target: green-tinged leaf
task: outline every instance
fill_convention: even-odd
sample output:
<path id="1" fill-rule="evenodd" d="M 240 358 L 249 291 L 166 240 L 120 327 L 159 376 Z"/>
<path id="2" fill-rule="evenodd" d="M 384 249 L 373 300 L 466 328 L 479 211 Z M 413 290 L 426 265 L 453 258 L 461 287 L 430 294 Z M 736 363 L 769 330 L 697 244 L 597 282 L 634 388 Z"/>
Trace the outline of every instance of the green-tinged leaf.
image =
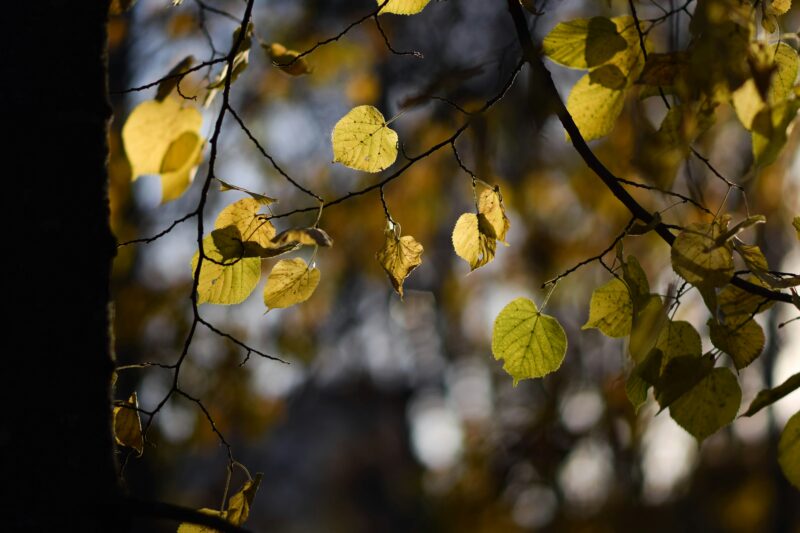
<path id="1" fill-rule="evenodd" d="M 753 43 L 751 48 L 756 51 L 755 55 L 765 63 L 759 67 L 766 73 L 766 92 L 759 91 L 756 79 L 752 78 L 748 80 L 732 94 L 731 99 L 738 118 L 744 127 L 749 130 L 753 129 L 756 116 L 761 112 L 767 109 L 781 104 L 791 97 L 800 64 L 797 53 L 792 47 L 785 43 L 779 43 L 766 47 L 761 43 Z"/>
<path id="2" fill-rule="evenodd" d="M 543 51 L 548 58 L 564 66 L 580 69 L 587 69 L 607 63 L 616 55 L 626 49 L 628 44 L 626 40 L 621 34 L 624 29 L 633 26 L 633 19 L 628 16 L 611 19 L 599 17 L 572 20 L 557 24 L 545 38 L 542 43 Z"/>
<path id="3" fill-rule="evenodd" d="M 684 356 L 672 359 L 663 370 L 656 386 L 656 398 L 662 410 L 666 408 L 701 381 L 712 369 L 714 364 L 713 360 L 707 357 Z"/>
<path id="4" fill-rule="evenodd" d="M 430 0 L 389 0 L 380 11 L 380 14 L 384 14 L 388 13 L 400 15 L 413 15 L 419 13 L 426 7 Z M 377 5 L 381 5 L 386 0 L 377 0 Z"/>
<path id="5" fill-rule="evenodd" d="M 731 250 L 728 244 L 716 246 L 716 240 L 722 232 L 718 223 L 693 223 L 678 234 L 672 246 L 671 255 L 672 265 L 675 272 L 688 282 L 696 286 L 701 285 L 708 287 L 720 287 L 728 283 L 733 275 L 734 268 Z"/>
<path id="6" fill-rule="evenodd" d="M 465 213 L 461 215 L 457 221 L 452 234 L 452 241 L 456 254 L 469 263 L 472 271 L 484 265 L 491 261 L 494 257 L 496 249 L 496 241 L 493 230 L 482 214 Z"/>
<path id="7" fill-rule="evenodd" d="M 782 432 L 778 445 L 778 461 L 782 471 L 786 477 L 796 488 L 800 489 L 800 412 L 796 412 L 788 421 Z"/>
<path id="8" fill-rule="evenodd" d="M 651 385 L 645 381 L 640 376 L 633 374 L 631 374 L 626 381 L 625 388 L 627 397 L 634 408 L 634 411 L 638 413 L 639 409 L 646 403 L 648 391 Z"/>
<path id="9" fill-rule="evenodd" d="M 184 522 L 180 524 L 177 530 L 177 533 L 218 533 L 218 530 L 208 526 L 201 525 Z M 226 519 L 226 512 L 207 508 L 202 508 L 197 510 L 198 512 L 204 514 L 217 517 L 222 519 Z"/>
<path id="10" fill-rule="evenodd" d="M 753 122 L 752 135 L 752 144 L 755 166 L 765 166 L 771 164 L 776 160 L 787 139 L 787 130 L 789 126 L 795 119 L 800 108 L 800 98 L 795 98 L 761 111 L 756 116 Z"/>
<path id="11" fill-rule="evenodd" d="M 143 452 L 144 441 L 142 431 L 141 421 L 138 410 L 138 400 L 136 392 L 133 392 L 127 401 L 122 405 L 118 405 L 113 408 L 113 426 L 115 439 L 118 444 L 134 449 L 140 456 Z"/>
<path id="12" fill-rule="evenodd" d="M 737 235 L 742 231 L 755 224 L 761 224 L 766 222 L 766 217 L 763 215 L 752 215 L 754 216 L 749 216 L 744 220 L 727 229 L 715 239 L 715 245 L 720 246 Z"/>
<path id="13" fill-rule="evenodd" d="M 230 258 L 226 259 L 217 247 L 213 235 L 207 235 L 202 242 L 205 254 L 212 261 L 203 261 L 198 286 L 198 304 L 207 303 L 229 305 L 241 303 L 250 295 L 257 285 L 261 275 L 261 260 L 257 257 Z M 191 263 L 192 275 L 196 270 L 199 252 L 194 255 Z"/>
<path id="14" fill-rule="evenodd" d="M 646 304 L 650 294 L 649 282 L 645 273 L 635 256 L 629 255 L 625 261 L 622 260 L 622 253 L 620 249 L 619 260 L 622 266 L 623 279 L 627 286 L 633 303 L 634 313 Z"/>
<path id="15" fill-rule="evenodd" d="M 398 226 L 389 223 L 385 233 L 385 239 L 383 247 L 376 254 L 376 258 L 387 274 L 396 292 L 403 298 L 403 282 L 414 269 L 422 263 L 423 246 L 410 235 L 400 236 Z"/>
<path id="16" fill-rule="evenodd" d="M 795 229 L 798 240 L 800 240 L 800 216 L 794 216 L 792 224 Z"/>
<path id="17" fill-rule="evenodd" d="M 780 385 L 769 389 L 765 389 L 759 392 L 751 403 L 746 412 L 741 415 L 748 417 L 754 415 L 762 409 L 776 402 L 791 393 L 800 388 L 800 373 L 796 373 L 790 377 Z"/>
<path id="18" fill-rule="evenodd" d="M 687 392 L 677 399 L 670 405 L 670 415 L 679 425 L 701 442 L 721 428 L 733 421 L 738 411 L 741 401 L 741 392 L 737 379 L 728 368 L 715 368 L 696 384 Z"/>
<path id="19" fill-rule="evenodd" d="M 228 521 L 237 526 L 242 526 L 247 519 L 256 493 L 263 475 L 258 472 L 253 479 L 246 481 L 241 489 L 229 499 L 226 516 Z"/>
<path id="20" fill-rule="evenodd" d="M 719 293 L 717 297 L 718 303 L 718 310 L 721 321 L 729 326 L 733 326 L 750 320 L 753 316 L 770 308 L 774 305 L 774 301 L 754 294 L 729 284 L 724 287 Z M 746 280 L 750 282 L 761 286 L 766 287 L 764 283 L 754 276 L 747 276 Z"/>
<path id="21" fill-rule="evenodd" d="M 564 330 L 554 317 L 542 314 L 538 310 L 534 302 L 525 298 L 519 298 L 509 303 L 500 313 L 495 320 L 492 338 L 492 351 L 496 360 L 504 359 L 504 370 L 513 378 L 515 386 L 522 379 L 542 377 L 560 368 L 566 353 L 567 341 Z"/>
<path id="22" fill-rule="evenodd" d="M 175 88 L 182 79 L 180 75 L 190 68 L 191 68 L 195 61 L 195 58 L 191 55 L 189 55 L 184 58 L 174 67 L 169 71 L 167 75 L 159 84 L 157 88 L 157 92 L 155 98 L 156 101 L 163 101 Z"/>
<path id="23" fill-rule="evenodd" d="M 626 78 L 617 67 L 610 65 L 600 69 L 607 69 L 599 73 L 595 71 L 585 75 L 575 84 L 568 96 L 566 105 L 578 128 L 585 140 L 589 141 L 603 137 L 612 131 L 623 108 L 625 99 L 624 87 Z"/>
<path id="24" fill-rule="evenodd" d="M 199 134 L 202 123 L 202 115 L 194 108 L 181 108 L 181 104 L 174 98 L 167 98 L 163 101 L 146 101 L 140 104 L 131 112 L 122 129 L 122 137 L 126 154 L 131 165 L 131 175 L 133 180 L 145 174 L 161 174 L 162 182 L 162 202 L 173 200 L 180 196 L 189 186 L 202 156 L 203 141 Z"/>
<path id="25" fill-rule="evenodd" d="M 659 296 L 650 295 L 642 307 L 634 313 L 632 324 L 628 349 L 632 358 L 636 363 L 644 360 L 655 346 L 663 330 L 668 325 L 668 317 L 665 305 Z"/>
<path id="26" fill-rule="evenodd" d="M 301 257 L 287 260 L 281 260 L 276 263 L 269 275 L 264 288 L 264 303 L 269 308 L 285 308 L 306 301 L 314 292 L 320 280 L 320 271 L 316 268 L 310 268 Z"/>
<path id="27" fill-rule="evenodd" d="M 398 136 L 395 131 L 389 128 L 383 116 L 377 108 L 367 105 L 363 105 L 352 109 L 336 123 L 332 132 L 332 141 L 334 161 L 354 169 L 373 173 L 381 171 L 394 163 L 397 157 Z"/>
<path id="28" fill-rule="evenodd" d="M 299 54 L 297 51 L 288 49 L 280 43 L 262 43 L 261 47 L 275 66 L 284 72 L 292 76 L 299 76 L 309 74 L 311 70 L 304 57 L 298 58 Z"/>
<path id="29" fill-rule="evenodd" d="M 655 346 L 663 353 L 661 370 L 665 369 L 670 360 L 679 357 L 700 357 L 702 354 L 702 347 L 700 335 L 691 324 L 685 321 L 673 321 L 669 320 L 659 336 Z"/>
<path id="30" fill-rule="evenodd" d="M 711 319 L 708 322 L 710 329 L 710 337 L 714 346 L 731 356 L 737 371 L 746 367 L 760 355 L 765 345 L 765 336 L 762 328 L 752 319 L 732 325 L 720 324 Z"/>
<path id="31" fill-rule="evenodd" d="M 313 227 L 307 228 L 294 228 L 286 230 L 275 236 L 272 240 L 273 245 L 279 247 L 290 245 L 303 245 L 329 247 L 333 245 L 333 240 L 323 229 Z"/>
<path id="32" fill-rule="evenodd" d="M 487 187 L 480 182 L 476 185 L 479 191 L 477 204 L 478 212 L 485 217 L 487 230 L 489 227 L 494 234 L 494 238 L 504 243 L 506 235 L 510 227 L 510 222 L 506 215 L 501 194 L 498 186 L 491 188 Z"/>
<path id="33" fill-rule="evenodd" d="M 630 334 L 633 316 L 633 306 L 628 287 L 625 283 L 617 278 L 615 278 L 595 289 L 592 293 L 588 320 L 581 329 L 587 329 L 594 328 L 598 329 L 607 336 L 617 338 L 626 336 Z"/>
<path id="34" fill-rule="evenodd" d="M 659 384 L 663 353 L 660 349 L 656 348 L 650 352 L 644 360 L 633 368 L 626 382 L 626 394 L 628 398 L 637 412 L 646 401 L 649 387 Z"/>
<path id="35" fill-rule="evenodd" d="M 231 184 L 217 178 L 216 178 L 220 185 L 220 191 L 227 191 L 234 190 L 248 194 L 262 206 L 267 206 L 277 202 L 278 200 L 262 194 L 253 192 L 244 188 Z"/>

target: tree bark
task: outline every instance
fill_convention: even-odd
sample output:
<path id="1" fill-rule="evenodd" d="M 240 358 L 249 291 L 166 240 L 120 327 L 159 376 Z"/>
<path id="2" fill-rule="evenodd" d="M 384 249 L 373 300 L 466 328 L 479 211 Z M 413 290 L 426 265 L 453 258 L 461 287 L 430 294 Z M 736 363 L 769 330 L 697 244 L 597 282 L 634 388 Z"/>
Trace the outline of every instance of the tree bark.
<path id="1" fill-rule="evenodd" d="M 118 514 L 121 491 L 117 479 L 111 423 L 110 382 L 113 370 L 109 314 L 109 284 L 111 264 L 116 247 L 109 225 L 106 164 L 108 155 L 106 132 L 111 113 L 107 99 L 106 46 L 107 1 L 42 0 L 34 2 L 15 2 L 3 7 L 2 26 L 5 79 L 2 84 L 2 125 L 10 140 L 3 164 L 7 201 L 5 263 L 11 265 L 9 310 L 12 315 L 3 384 L 4 411 L 12 416 L 1 425 L 2 467 L 7 492 L 13 495 L 2 504 L 10 512 L 11 531 L 125 531 L 128 522 Z"/>

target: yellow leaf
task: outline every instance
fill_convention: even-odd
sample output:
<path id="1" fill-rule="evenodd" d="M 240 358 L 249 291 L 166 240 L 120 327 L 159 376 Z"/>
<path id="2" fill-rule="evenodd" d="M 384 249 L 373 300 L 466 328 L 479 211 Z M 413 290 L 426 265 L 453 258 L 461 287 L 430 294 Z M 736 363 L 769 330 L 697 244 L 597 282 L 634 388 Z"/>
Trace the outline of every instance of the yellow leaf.
<path id="1" fill-rule="evenodd" d="M 794 98 L 761 110 L 753 120 L 752 129 L 752 146 L 755 166 L 765 166 L 774 162 L 787 141 L 787 130 L 792 122 L 796 119 L 800 104 L 800 98 Z"/>
<path id="2" fill-rule="evenodd" d="M 140 456 L 143 452 L 143 447 L 144 443 L 143 439 L 141 422 L 138 410 L 138 401 L 136 392 L 134 392 L 124 404 L 113 407 L 113 423 L 115 439 L 121 445 L 135 449 Z"/>
<path id="3" fill-rule="evenodd" d="M 307 300 L 312 295 L 320 280 L 320 271 L 316 268 L 310 268 L 301 257 L 288 260 L 281 260 L 276 263 L 269 275 L 264 290 L 264 303 L 269 308 L 285 308 Z"/>
<path id="4" fill-rule="evenodd" d="M 171 69 L 163 81 L 158 85 L 155 100 L 162 101 L 170 94 L 177 85 L 181 79 L 178 75 L 190 68 L 194 64 L 195 59 L 191 54 L 180 61 L 176 66 Z"/>
<path id="5" fill-rule="evenodd" d="M 337 122 L 332 132 L 332 142 L 334 158 L 334 162 L 339 162 L 348 167 L 373 173 L 378 172 L 390 166 L 396 160 L 398 140 L 397 133 L 388 127 L 382 114 L 374 107 L 366 105 L 355 107 Z"/>
<path id="6" fill-rule="evenodd" d="M 177 533 L 218 533 L 218 530 L 207 526 L 184 522 L 180 524 L 177 530 Z M 226 512 L 205 508 L 200 508 L 197 512 L 204 514 L 218 517 L 226 520 Z"/>
<path id="7" fill-rule="evenodd" d="M 782 432 L 778 445 L 778 461 L 782 471 L 788 480 L 798 489 L 800 489 L 800 412 L 796 412 L 788 421 Z"/>
<path id="8" fill-rule="evenodd" d="M 621 279 L 615 278 L 594 290 L 591 297 L 589 317 L 581 329 L 597 328 L 607 336 L 617 338 L 626 336 L 630 334 L 633 314 L 633 303 L 627 286 Z"/>
<path id="9" fill-rule="evenodd" d="M 410 235 L 399 237 L 399 230 L 395 231 L 396 226 L 389 223 L 390 227 L 385 230 L 385 241 L 381 250 L 376 253 L 376 258 L 386 272 L 396 292 L 403 298 L 403 282 L 414 269 L 422 263 L 423 246 Z"/>
<path id="10" fill-rule="evenodd" d="M 430 0 L 389 0 L 380 11 L 380 14 L 391 13 L 401 15 L 413 15 L 419 13 L 426 7 Z M 385 0 L 376 0 L 379 6 L 384 3 Z"/>
<path id="11" fill-rule="evenodd" d="M 771 74 L 766 102 L 762 97 L 753 78 L 749 79 L 731 95 L 732 102 L 738 118 L 744 127 L 749 130 L 753 129 L 756 116 L 769 107 L 774 107 L 783 103 L 792 96 L 800 62 L 796 51 L 790 46 L 784 43 L 778 43 L 769 47 L 762 55 L 767 58 L 768 63 L 763 68 L 775 70 Z"/>
<path id="12" fill-rule="evenodd" d="M 254 198 L 246 198 L 231 204 L 224 208 L 215 221 L 215 229 L 219 230 L 230 228 L 232 239 L 240 241 L 233 244 L 241 251 L 237 255 L 221 247 L 219 239 L 214 239 L 217 247 L 226 259 L 250 255 L 260 255 L 260 248 L 273 248 L 272 240 L 276 233 L 274 226 L 263 215 L 259 215 L 258 210 L 264 205 Z"/>
<path id="13" fill-rule="evenodd" d="M 215 242 L 215 237 L 213 233 L 205 237 L 203 241 L 204 254 L 212 261 L 204 261 L 201 270 L 198 286 L 198 304 L 206 303 L 229 305 L 241 303 L 250 295 L 257 285 L 261 275 L 261 259 L 257 257 L 242 257 L 226 258 L 218 248 Z M 199 252 L 194 255 L 191 265 L 193 275 L 196 270 Z"/>
<path id="14" fill-rule="evenodd" d="M 631 331 L 629 343 L 629 351 L 634 361 L 641 362 L 649 355 L 668 323 L 668 318 L 664 302 L 656 295 L 649 295 L 640 309 L 637 309 L 632 321 Z"/>
<path id="15" fill-rule="evenodd" d="M 795 228 L 798 240 L 800 240 L 800 216 L 795 216 L 792 223 L 794 228 Z"/>
<path id="16" fill-rule="evenodd" d="M 472 271 L 484 265 L 491 261 L 494 257 L 496 249 L 496 240 L 493 235 L 493 231 L 483 216 L 470 213 L 466 213 L 461 215 L 457 221 L 452 234 L 452 242 L 457 255 L 469 263 Z"/>
<path id="17" fill-rule="evenodd" d="M 607 63 L 616 55 L 627 48 L 628 44 L 625 38 L 621 34 L 625 29 L 633 26 L 633 19 L 629 16 L 624 16 L 611 19 L 600 17 L 577 19 L 560 23 L 555 26 L 542 42 L 543 52 L 550 59 L 564 66 L 580 69 L 587 69 Z"/>
<path id="18" fill-rule="evenodd" d="M 262 194 L 256 193 L 246 189 L 223 181 L 218 178 L 216 178 L 220 185 L 220 191 L 227 191 L 234 190 L 246 193 L 259 202 L 262 206 L 267 206 L 277 202 L 278 200 Z"/>
<path id="19" fill-rule="evenodd" d="M 177 99 L 167 98 L 162 102 L 154 101 L 146 101 L 137 106 L 131 113 L 122 129 L 122 137 L 126 153 L 132 169 L 132 180 L 146 174 L 162 174 L 162 202 L 170 201 L 180 196 L 190 184 L 197 166 L 201 160 L 203 141 L 199 134 L 203 118 L 195 108 L 182 109 Z"/>
<path id="20" fill-rule="evenodd" d="M 522 379 L 542 377 L 558 369 L 561 365 L 566 354 L 567 340 L 563 328 L 554 317 L 542 314 L 538 310 L 534 302 L 525 298 L 519 298 L 509 303 L 500 313 L 495 320 L 492 337 L 492 351 L 496 360 L 504 359 L 503 369 L 512 376 L 515 385 Z"/>
<path id="21" fill-rule="evenodd" d="M 226 515 L 226 519 L 233 524 L 237 526 L 242 526 L 247 519 L 256 493 L 263 475 L 258 472 L 254 479 L 246 481 L 241 489 L 229 499 Z"/>
<path id="22" fill-rule="evenodd" d="M 682 395 L 670 405 L 670 415 L 676 422 L 700 442 L 713 434 L 719 429 L 733 421 L 738 411 L 741 400 L 741 390 L 733 373 L 728 368 L 715 368 L 705 377 L 687 392 Z"/>
<path id="23" fill-rule="evenodd" d="M 708 323 L 710 330 L 710 338 L 715 347 L 730 355 L 737 370 L 744 368 L 754 361 L 761 353 L 765 344 L 765 335 L 760 325 L 751 319 L 730 325 L 710 319 Z"/>
<path id="24" fill-rule="evenodd" d="M 717 298 L 719 314 L 723 322 L 729 326 L 734 326 L 750 320 L 753 316 L 770 308 L 774 305 L 774 301 L 754 294 L 729 284 L 723 287 Z M 744 279 L 759 286 L 766 287 L 766 284 L 754 276 L 749 276 Z"/>
<path id="25" fill-rule="evenodd" d="M 734 269 L 732 254 L 728 242 L 718 246 L 715 241 L 722 233 L 720 226 L 716 222 L 712 224 L 702 223 L 692 223 L 677 236 L 672 246 L 671 255 L 672 266 L 676 273 L 693 285 L 704 285 L 708 287 L 720 287 L 728 283 L 733 275 Z"/>
<path id="26" fill-rule="evenodd" d="M 498 187 L 490 188 L 480 183 L 476 185 L 480 191 L 478 195 L 478 212 L 484 216 L 487 223 L 487 227 L 491 228 L 494 233 L 494 238 L 506 244 L 505 239 L 507 233 L 510 227 L 510 222 L 506 215 L 501 195 Z"/>
<path id="27" fill-rule="evenodd" d="M 768 13 L 776 15 L 782 15 L 788 12 L 792 4 L 792 0 L 770 0 L 767 9 Z M 763 0 L 766 2 L 768 0 Z"/>
<path id="28" fill-rule="evenodd" d="M 311 70 L 304 58 L 296 59 L 299 55 L 298 51 L 289 50 L 280 43 L 261 43 L 262 48 L 267 54 L 275 67 L 292 76 L 299 76 L 310 73 Z"/>
<path id="29" fill-rule="evenodd" d="M 567 99 L 567 107 L 584 139 L 588 141 L 603 137 L 612 131 L 623 108 L 625 99 L 624 87 L 625 79 L 617 68 L 609 65 L 607 69 L 599 76 L 593 72 L 585 75 L 578 81 L 572 89 Z"/>
<path id="30" fill-rule="evenodd" d="M 297 245 L 304 245 L 328 247 L 333 246 L 333 240 L 324 230 L 314 227 L 308 228 L 294 228 L 283 231 L 272 239 L 272 243 L 276 246 Z"/>

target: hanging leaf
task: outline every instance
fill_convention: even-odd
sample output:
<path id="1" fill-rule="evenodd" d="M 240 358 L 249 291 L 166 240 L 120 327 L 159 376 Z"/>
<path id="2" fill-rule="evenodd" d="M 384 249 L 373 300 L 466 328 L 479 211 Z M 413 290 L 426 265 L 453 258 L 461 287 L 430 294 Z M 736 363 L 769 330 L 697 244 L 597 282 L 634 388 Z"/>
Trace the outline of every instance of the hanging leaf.
<path id="1" fill-rule="evenodd" d="M 263 475 L 259 473 L 251 480 L 246 481 L 241 489 L 229 499 L 226 516 L 228 521 L 237 526 L 242 526 L 247 519 L 256 493 L 260 484 Z"/>
<path id="2" fill-rule="evenodd" d="M 655 346 L 663 354 L 662 358 L 661 371 L 665 369 L 670 360 L 679 357 L 700 357 L 702 354 L 702 347 L 700 335 L 691 324 L 685 321 L 675 321 L 669 320 L 659 336 Z"/>
<path id="3" fill-rule="evenodd" d="M 796 488 L 800 489 L 800 412 L 796 412 L 788 421 L 782 432 L 778 445 L 778 461 L 782 471 L 786 477 Z"/>
<path id="4" fill-rule="evenodd" d="M 134 449 L 140 457 L 142 455 L 144 443 L 142 431 L 141 421 L 138 410 L 138 400 L 136 392 L 133 392 L 127 401 L 122 405 L 118 405 L 113 408 L 113 424 L 115 439 L 118 444 Z"/>
<path id="5" fill-rule="evenodd" d="M 241 257 L 259 257 L 264 255 L 263 250 L 275 247 L 271 241 L 277 232 L 270 221 L 258 213 L 263 204 L 254 198 L 245 198 L 228 205 L 218 216 L 215 222 L 214 241 L 217 248 L 225 259 Z"/>
<path id="6" fill-rule="evenodd" d="M 506 215 L 501 194 L 498 187 L 491 188 L 479 182 L 476 185 L 479 190 L 477 202 L 478 212 L 485 217 L 487 228 L 491 228 L 495 239 L 502 242 L 507 245 L 505 238 L 510 226 L 510 222 Z"/>
<path id="7" fill-rule="evenodd" d="M 224 192 L 234 190 L 248 194 L 262 206 L 267 206 L 277 202 L 278 200 L 262 194 L 256 193 L 246 189 L 226 182 L 217 178 L 216 179 L 220 184 L 220 188 L 219 190 Z"/>
<path id="8" fill-rule="evenodd" d="M 715 368 L 691 389 L 676 400 L 670 407 L 670 416 L 683 428 L 697 439 L 700 443 L 721 428 L 733 421 L 738 411 L 741 400 L 741 391 L 736 378 L 728 368 Z"/>
<path id="9" fill-rule="evenodd" d="M 759 392 L 751 403 L 746 412 L 741 415 L 747 417 L 754 415 L 762 409 L 776 402 L 791 393 L 800 388 L 800 372 L 791 376 L 781 384 L 775 387 L 769 389 L 765 389 Z"/>
<path id="10" fill-rule="evenodd" d="M 657 348 L 652 350 L 644 360 L 636 365 L 630 373 L 626 382 L 626 394 L 633 406 L 636 412 L 646 402 L 648 391 L 651 386 L 658 386 L 660 382 L 660 375 L 662 364 L 663 352 Z"/>
<path id="11" fill-rule="evenodd" d="M 716 222 L 712 224 L 702 223 L 693 223 L 678 234 L 672 246 L 671 255 L 673 270 L 692 285 L 703 285 L 709 287 L 720 287 L 728 283 L 733 275 L 734 269 L 733 260 L 730 246 L 726 244 L 718 246 L 715 241 L 722 233 L 720 226 Z"/>
<path id="12" fill-rule="evenodd" d="M 333 245 L 333 240 L 324 230 L 314 227 L 308 228 L 294 228 L 283 231 L 272 239 L 272 244 L 279 247 L 289 245 L 303 245 L 329 247 Z"/>
<path id="13" fill-rule="evenodd" d="M 633 306 L 628 287 L 625 283 L 616 277 L 594 290 L 591 297 L 588 321 L 580 328 L 584 330 L 592 328 L 598 329 L 607 336 L 617 338 L 624 337 L 630 334 L 633 315 Z"/>
<path id="14" fill-rule="evenodd" d="M 760 111 L 756 116 L 753 122 L 752 135 L 752 146 L 755 166 L 766 166 L 773 163 L 777 158 L 787 141 L 787 130 L 795 119 L 800 108 L 800 97 L 786 101 L 771 108 Z"/>
<path id="15" fill-rule="evenodd" d="M 257 285 L 261 275 L 261 260 L 257 257 L 247 257 L 225 258 L 223 253 L 217 248 L 213 234 L 205 237 L 203 241 L 204 254 L 212 261 L 204 261 L 201 270 L 198 286 L 198 304 L 207 303 L 226 305 L 231 305 L 241 303 L 250 295 Z M 191 263 L 192 275 L 196 270 L 199 252 L 193 256 Z"/>
<path id="16" fill-rule="evenodd" d="M 385 231 L 385 239 L 383 247 L 376 254 L 376 258 L 387 274 L 396 292 L 403 298 L 403 282 L 413 270 L 421 264 L 422 260 L 423 246 L 410 235 L 399 236 L 399 227 L 389 222 Z"/>
<path id="17" fill-rule="evenodd" d="M 471 213 L 466 213 L 461 215 L 457 221 L 452 234 L 452 242 L 457 255 L 469 263 L 472 271 L 491 261 L 494 257 L 496 249 L 496 241 L 493 230 L 483 215 L 478 215 Z"/>
<path id="18" fill-rule="evenodd" d="M 180 74 L 191 68 L 195 61 L 195 59 L 192 55 L 188 55 L 179 62 L 176 66 L 171 69 L 163 81 L 160 82 L 157 88 L 157 92 L 155 98 L 156 101 L 163 101 L 175 88 L 181 80 Z"/>
<path id="19" fill-rule="evenodd" d="M 602 73 L 586 74 L 578 81 L 569 93 L 566 105 L 580 132 L 586 141 L 598 139 L 610 133 L 616 125 L 617 120 L 624 106 L 625 98 L 624 88 L 626 83 L 626 79 L 616 66 L 609 66 Z"/>
<path id="20" fill-rule="evenodd" d="M 542 47 L 544 55 L 555 62 L 567 67 L 579 69 L 587 69 L 605 64 L 627 48 L 627 41 L 621 34 L 620 28 L 625 28 L 633 25 L 633 17 L 626 16 L 611 19 L 600 17 L 577 19 L 558 23 L 543 40 Z"/>
<path id="21" fill-rule="evenodd" d="M 278 308 L 285 308 L 306 301 L 314 292 L 320 280 L 320 271 L 316 268 L 310 268 L 301 257 L 288 260 L 281 260 L 276 263 L 269 275 L 264 288 L 264 303 L 269 309 Z"/>
<path id="22" fill-rule="evenodd" d="M 518 298 L 507 305 L 500 313 L 495 320 L 492 338 L 492 351 L 496 360 L 504 359 L 503 369 L 513 378 L 515 386 L 522 379 L 542 377 L 558 369 L 561 365 L 566 354 L 567 342 L 564 330 L 554 317 L 542 314 L 538 310 L 534 302 L 525 298 Z"/>
<path id="23" fill-rule="evenodd" d="M 379 14 L 384 14 L 388 13 L 400 15 L 413 15 L 419 13 L 426 7 L 430 0 L 389 0 L 381 9 Z M 387 0 L 376 0 L 379 6 L 383 4 Z"/>
<path id="24" fill-rule="evenodd" d="M 352 109 L 336 123 L 332 132 L 332 139 L 334 162 L 339 162 L 350 168 L 373 173 L 381 171 L 394 163 L 397 157 L 398 136 L 395 131 L 389 128 L 382 114 L 375 107 L 364 105 Z"/>
<path id="25" fill-rule="evenodd" d="M 299 76 L 309 74 L 311 70 L 304 58 L 297 59 L 299 53 L 294 50 L 289 50 L 280 43 L 262 43 L 261 46 L 275 67 L 292 76 Z"/>
<path id="26" fill-rule="evenodd" d="M 145 174 L 160 174 L 162 182 L 162 203 L 176 199 L 189 187 L 197 167 L 202 158 L 203 139 L 199 135 L 202 124 L 202 116 L 195 108 L 183 108 L 175 98 L 167 98 L 163 102 L 153 101 L 146 101 L 140 104 L 131 112 L 122 129 L 122 138 L 126 154 L 131 165 L 131 173 L 133 181 Z"/>
<path id="27" fill-rule="evenodd" d="M 762 327 L 751 319 L 731 325 L 722 324 L 710 319 L 708 323 L 710 328 L 710 338 L 715 347 L 730 355 L 737 370 L 745 368 L 761 354 L 765 344 L 765 336 Z"/>
<path id="28" fill-rule="evenodd" d="M 753 129 L 756 116 L 761 112 L 772 106 L 776 106 L 781 104 L 791 97 L 800 64 L 800 60 L 794 49 L 785 43 L 778 43 L 766 48 L 761 55 L 766 58 L 767 64 L 763 66 L 769 74 L 767 95 L 766 99 L 763 98 L 754 79 L 749 79 L 731 95 L 732 102 L 738 118 L 744 127 L 749 130 Z M 762 43 L 754 43 L 753 46 L 757 46 Z"/>

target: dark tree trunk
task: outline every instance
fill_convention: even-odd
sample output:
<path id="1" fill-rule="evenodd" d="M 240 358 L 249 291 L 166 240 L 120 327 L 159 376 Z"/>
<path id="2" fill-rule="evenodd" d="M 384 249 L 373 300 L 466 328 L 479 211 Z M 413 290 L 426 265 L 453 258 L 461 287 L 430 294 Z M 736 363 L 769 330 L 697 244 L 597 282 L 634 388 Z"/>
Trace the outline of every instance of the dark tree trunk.
<path id="1" fill-rule="evenodd" d="M 0 434 L 5 492 L 3 508 L 11 511 L 11 531 L 123 531 L 127 526 L 115 511 L 121 492 L 117 482 L 110 414 L 110 381 L 113 369 L 109 323 L 109 276 L 116 245 L 109 227 L 106 162 L 108 154 L 106 132 L 111 113 L 107 100 L 106 51 L 106 24 L 108 1 L 39 0 L 9 3 L 0 17 L 3 43 L 2 126 L 10 140 L 5 142 L 3 171 L 7 210 L 5 214 L 6 241 L 4 263 L 12 268 L 7 281 L 13 297 L 5 303 L 13 318 L 6 323 L 5 369 L 2 382 L 5 418 Z M 6 511 L 3 523 L 8 525 L 9 515 Z"/>

